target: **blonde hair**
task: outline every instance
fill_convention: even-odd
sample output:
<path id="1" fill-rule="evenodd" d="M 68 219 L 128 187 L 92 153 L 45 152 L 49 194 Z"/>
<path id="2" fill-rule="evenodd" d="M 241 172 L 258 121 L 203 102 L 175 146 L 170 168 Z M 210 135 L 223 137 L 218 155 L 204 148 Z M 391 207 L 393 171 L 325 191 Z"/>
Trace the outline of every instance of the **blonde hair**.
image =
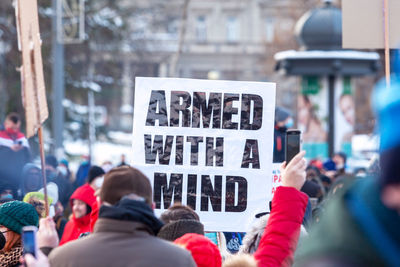
<path id="1" fill-rule="evenodd" d="M 226 259 L 223 263 L 222 267 L 258 267 L 257 262 L 253 256 L 248 254 L 242 253 L 237 253 L 239 254 L 232 255 L 226 258 Z"/>

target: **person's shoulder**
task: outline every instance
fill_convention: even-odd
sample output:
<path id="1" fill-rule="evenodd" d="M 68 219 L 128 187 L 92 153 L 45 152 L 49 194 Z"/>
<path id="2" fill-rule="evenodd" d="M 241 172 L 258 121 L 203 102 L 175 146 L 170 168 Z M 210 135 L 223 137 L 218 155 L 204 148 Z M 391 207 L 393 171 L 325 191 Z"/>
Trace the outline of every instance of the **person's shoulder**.
<path id="1" fill-rule="evenodd" d="M 17 134 L 17 139 L 21 139 L 26 138 L 24 134 L 25 133 L 23 133 L 19 131 Z"/>
<path id="2" fill-rule="evenodd" d="M 94 241 L 93 243 L 89 235 L 88 237 L 86 237 L 71 241 L 60 246 L 52 250 L 49 256 L 50 263 L 61 262 L 70 259 L 70 260 L 80 256 L 83 253 L 94 246 Z M 67 224 L 68 225 L 69 221 Z"/>
<path id="3" fill-rule="evenodd" d="M 169 241 L 164 240 L 155 236 L 148 236 L 147 238 L 146 236 L 146 241 L 142 240 L 141 240 L 143 246 L 149 246 L 154 254 L 157 254 L 160 258 L 165 257 L 169 258 L 167 259 L 169 260 L 173 260 L 175 259 L 180 262 L 184 261 L 188 259 L 192 259 L 190 252 L 182 247 L 179 246 Z"/>
<path id="4" fill-rule="evenodd" d="M 71 241 L 56 248 L 51 251 L 49 255 L 49 260 L 52 264 L 55 261 L 59 261 L 64 259 L 65 258 L 75 257 L 74 252 L 75 252 L 81 247 L 79 243 L 80 240 L 75 241 Z M 75 243 L 77 243 L 78 241 L 78 244 Z"/>
<path id="5" fill-rule="evenodd" d="M 152 250 L 153 253 L 157 253 L 159 256 L 163 255 L 166 259 L 166 263 L 168 260 L 169 266 L 196 266 L 194 262 L 190 252 L 187 250 L 171 242 L 152 236 L 153 241 Z"/>
<path id="6" fill-rule="evenodd" d="M 173 243 L 154 236 L 149 236 L 148 239 L 154 249 L 159 250 L 162 252 L 167 253 L 176 253 L 180 254 L 185 255 L 185 254 L 190 255 L 190 253 L 188 251 L 181 247 Z"/>

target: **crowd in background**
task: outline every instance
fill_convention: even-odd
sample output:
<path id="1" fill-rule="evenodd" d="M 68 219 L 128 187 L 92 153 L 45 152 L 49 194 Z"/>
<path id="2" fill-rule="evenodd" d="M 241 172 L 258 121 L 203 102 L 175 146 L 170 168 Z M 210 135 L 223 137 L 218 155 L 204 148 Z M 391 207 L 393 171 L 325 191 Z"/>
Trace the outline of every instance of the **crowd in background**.
<path id="1" fill-rule="evenodd" d="M 68 161 L 47 155 L 45 170 L 48 184 L 42 184 L 41 168 L 30 162 L 29 144 L 19 129 L 21 120 L 17 113 L 8 115 L 0 132 L 0 231 L 0 266 L 18 266 L 21 261 L 30 266 L 289 266 L 293 264 L 300 266 L 400 266 L 400 218 L 399 214 L 400 208 L 400 129 L 397 125 L 400 120 L 400 88 L 395 84 L 389 89 L 378 87 L 375 91 L 377 101 L 374 106 L 378 119 L 381 138 L 380 151 L 380 163 L 373 163 L 365 176 L 346 172 L 346 154 L 339 152 L 325 162 L 318 159 L 306 161 L 305 152 L 301 152 L 288 164 L 281 164 L 282 186 L 278 187 L 270 204 L 270 210 L 257 215 L 248 233 L 213 233 L 206 232 L 198 214 L 189 207 L 176 203 L 157 218 L 153 213 L 152 190 L 149 179 L 138 170 L 128 165 L 123 155 L 117 167 L 106 161 L 102 166 L 91 165 L 89 158 L 85 158 L 75 173 L 70 170 Z M 22 227 L 29 225 L 39 226 L 37 237 L 39 250 L 35 258 L 28 254 L 22 259 L 23 247 L 21 240 Z M 282 132 L 291 125 L 290 116 L 278 109 L 275 128 L 275 145 L 279 142 L 282 147 Z M 45 206 L 43 190 L 46 186 L 49 197 L 49 207 Z M 50 211 L 46 217 L 47 207 Z"/>

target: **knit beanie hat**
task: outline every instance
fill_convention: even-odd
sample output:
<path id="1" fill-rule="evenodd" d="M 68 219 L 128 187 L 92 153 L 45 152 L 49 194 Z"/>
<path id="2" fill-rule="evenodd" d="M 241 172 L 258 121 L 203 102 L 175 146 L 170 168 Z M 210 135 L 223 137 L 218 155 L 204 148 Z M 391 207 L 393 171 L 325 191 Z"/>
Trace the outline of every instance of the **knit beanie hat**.
<path id="1" fill-rule="evenodd" d="M 202 235 L 204 235 L 204 225 L 198 221 L 196 220 L 180 220 L 172 222 L 171 222 L 164 225 L 161 229 L 157 235 L 158 237 L 169 241 L 173 241 L 179 238 L 188 233 L 194 233 Z"/>
<path id="2" fill-rule="evenodd" d="M 55 156 L 51 155 L 47 155 L 45 159 L 46 165 L 52 166 L 55 170 L 57 168 L 58 164 L 58 162 Z"/>
<path id="3" fill-rule="evenodd" d="M 175 244 L 180 245 L 190 251 L 192 256 L 198 267 L 220 267 L 222 264 L 222 258 L 220 252 L 218 248 L 211 240 L 204 236 L 198 234 L 190 233 L 183 236 L 174 241 Z"/>
<path id="4" fill-rule="evenodd" d="M 65 159 L 61 159 L 60 162 L 60 164 L 62 164 L 66 166 L 67 167 L 69 167 L 69 162 Z"/>
<path id="5" fill-rule="evenodd" d="M 280 122 L 284 121 L 289 117 L 291 116 L 291 112 L 288 110 L 282 107 L 276 107 L 275 112 L 275 120 L 276 122 Z"/>
<path id="6" fill-rule="evenodd" d="M 20 234 L 22 233 L 22 227 L 27 226 L 38 226 L 39 218 L 38 214 L 33 206 L 27 203 L 20 201 L 13 201 L 2 204 L 0 207 L 0 224 L 17 233 Z"/>
<path id="7" fill-rule="evenodd" d="M 96 178 L 105 174 L 105 172 L 101 167 L 97 166 L 92 166 L 89 171 L 88 176 L 88 182 L 89 184 Z"/>
<path id="8" fill-rule="evenodd" d="M 145 200 L 148 205 L 152 205 L 152 188 L 149 179 L 142 173 L 138 170 L 132 167 L 128 166 L 123 166 L 114 168 L 107 173 L 104 177 L 104 181 L 100 190 L 99 196 L 102 201 L 108 203 L 112 205 L 116 204 L 124 196 L 133 193 L 141 197 L 145 198 Z"/>

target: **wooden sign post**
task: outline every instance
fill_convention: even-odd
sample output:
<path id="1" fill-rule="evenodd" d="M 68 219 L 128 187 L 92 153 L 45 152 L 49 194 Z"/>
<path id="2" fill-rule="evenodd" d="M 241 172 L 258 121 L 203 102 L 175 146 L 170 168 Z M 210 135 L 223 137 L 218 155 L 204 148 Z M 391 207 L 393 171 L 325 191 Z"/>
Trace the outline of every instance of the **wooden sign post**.
<path id="1" fill-rule="evenodd" d="M 390 49 L 398 49 L 400 44 L 400 33 L 397 29 L 400 22 L 400 1 L 396 0 L 347 0 L 342 2 L 342 10 L 343 48 L 348 49 L 384 49 L 385 61 L 385 75 L 387 88 L 390 86 Z"/>
<path id="2" fill-rule="evenodd" d="M 18 46 L 22 56 L 21 76 L 22 100 L 25 111 L 27 138 L 31 137 L 38 133 L 39 141 L 42 172 L 44 189 L 46 216 L 48 216 L 49 212 L 46 175 L 45 170 L 45 157 L 43 141 L 42 125 L 48 117 L 48 111 L 44 81 L 41 48 L 41 42 L 38 17 L 37 0 L 18 0 L 16 7 L 16 17 L 18 33 Z"/>

